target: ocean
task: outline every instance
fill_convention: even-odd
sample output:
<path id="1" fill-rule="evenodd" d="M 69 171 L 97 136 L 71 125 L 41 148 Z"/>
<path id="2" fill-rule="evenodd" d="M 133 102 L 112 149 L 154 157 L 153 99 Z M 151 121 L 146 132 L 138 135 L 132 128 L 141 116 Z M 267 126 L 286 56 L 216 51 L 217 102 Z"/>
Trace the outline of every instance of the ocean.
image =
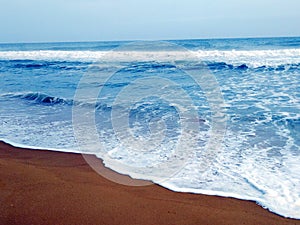
<path id="1" fill-rule="evenodd" d="M 0 139 L 16 146 L 92 154 L 102 159 L 106 166 L 135 178 L 151 180 L 160 185 L 175 191 L 224 196 L 256 201 L 260 205 L 277 214 L 287 217 L 300 219 L 300 37 L 276 38 L 214 39 L 135 42 L 126 41 L 114 42 L 21 43 L 11 44 L 0 44 Z"/>

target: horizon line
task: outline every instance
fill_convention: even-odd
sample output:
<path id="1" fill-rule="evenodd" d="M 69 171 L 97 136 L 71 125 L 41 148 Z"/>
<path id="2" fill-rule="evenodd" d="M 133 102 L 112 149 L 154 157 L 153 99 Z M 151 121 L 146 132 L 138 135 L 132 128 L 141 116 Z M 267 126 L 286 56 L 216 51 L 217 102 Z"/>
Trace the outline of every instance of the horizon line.
<path id="1" fill-rule="evenodd" d="M 194 40 L 217 40 L 236 39 L 262 39 L 281 38 L 300 38 L 300 36 L 288 36 L 285 35 L 281 36 L 255 36 L 235 37 L 215 37 L 209 38 L 205 37 L 201 38 L 184 38 L 176 39 L 178 38 L 164 39 L 145 39 L 147 38 L 141 39 L 133 39 L 105 40 L 85 40 L 73 41 L 69 40 L 63 41 L 42 41 L 22 42 L 24 41 L 16 42 L 0 42 L 1 46 L 3 44 L 39 44 L 58 43 L 79 43 L 98 42 L 126 42 L 145 41 L 174 41 L 187 40 L 185 41 Z"/>

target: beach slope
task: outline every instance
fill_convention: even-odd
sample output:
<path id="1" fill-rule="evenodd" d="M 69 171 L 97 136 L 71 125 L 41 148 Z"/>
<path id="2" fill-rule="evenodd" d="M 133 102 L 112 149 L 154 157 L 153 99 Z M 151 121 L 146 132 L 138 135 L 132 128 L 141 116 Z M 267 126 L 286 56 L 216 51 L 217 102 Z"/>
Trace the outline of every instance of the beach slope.
<path id="1" fill-rule="evenodd" d="M 261 224 L 278 224 L 300 224 L 300 220 L 285 219 L 264 209 L 253 202 L 220 197 L 174 192 L 153 184 L 152 185 L 136 187 L 120 185 L 104 178 L 91 169 L 84 159 L 81 154 L 66 153 L 42 150 L 34 150 L 17 148 L 0 141 L 0 224 L 95 224 L 107 224 L 111 225 L 118 224 L 152 224 L 223 224 Z M 103 171 L 112 174 L 115 173 L 103 167 Z M 102 161 L 94 157 L 95 161 L 101 165 Z M 130 179 L 124 175 L 123 179 Z"/>

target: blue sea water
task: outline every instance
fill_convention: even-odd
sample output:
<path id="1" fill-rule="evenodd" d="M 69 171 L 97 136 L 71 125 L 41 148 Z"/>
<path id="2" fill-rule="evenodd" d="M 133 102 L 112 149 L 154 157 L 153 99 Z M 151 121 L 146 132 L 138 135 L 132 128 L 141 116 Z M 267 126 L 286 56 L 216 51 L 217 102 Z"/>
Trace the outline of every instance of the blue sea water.
<path id="1" fill-rule="evenodd" d="M 242 199 L 252 200 L 278 214 L 300 220 L 300 37 L 289 38 L 269 38 L 190 40 L 177 40 L 155 43 L 105 42 L 51 43 L 14 44 L 0 44 L 0 139 L 19 146 L 96 154 L 107 166 L 136 178 L 151 179 L 155 182 L 174 191 L 178 191 L 235 197 Z M 85 133 L 104 147 L 82 147 L 80 135 Z M 198 83 L 194 76 L 189 76 L 189 71 L 203 67 L 208 75 Z M 154 168 L 171 174 L 165 179 L 157 179 L 155 175 L 149 175 Z M 223 112 L 221 124 L 214 125 L 214 107 Z M 94 127 L 90 130 L 84 129 L 86 120 L 92 118 Z M 211 130 L 224 130 L 220 137 Z M 209 97 L 214 90 L 221 95 L 216 97 Z M 209 148 L 215 148 L 212 156 Z M 93 136 L 93 128 L 98 133 Z M 216 98 L 220 99 L 212 104 Z M 159 167 L 165 163 L 166 167 Z"/>

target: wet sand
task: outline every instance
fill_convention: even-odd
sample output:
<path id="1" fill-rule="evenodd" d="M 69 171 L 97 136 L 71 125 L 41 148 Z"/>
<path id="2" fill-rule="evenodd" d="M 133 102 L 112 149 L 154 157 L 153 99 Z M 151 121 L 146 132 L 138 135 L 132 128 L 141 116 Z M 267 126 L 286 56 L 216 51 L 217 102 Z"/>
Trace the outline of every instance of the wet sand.
<path id="1" fill-rule="evenodd" d="M 104 178 L 94 171 L 86 162 L 81 154 L 56 152 L 52 151 L 23 149 L 14 147 L 0 141 L 0 224 L 32 224 L 36 225 L 45 224 L 105 224 L 109 225 L 120 224 L 124 225 L 129 224 L 147 224 L 151 225 L 158 224 L 205 224 L 209 225 L 218 224 L 226 225 L 245 224 L 277 224 L 300 224 L 300 220 L 287 219 L 274 214 L 262 208 L 254 202 L 220 197 L 174 192 L 153 184 L 145 186 L 127 186 L 115 183 Z M 89 157 L 106 174 L 128 182 L 141 182 L 118 174 L 104 167 L 101 161 L 93 156 Z"/>

